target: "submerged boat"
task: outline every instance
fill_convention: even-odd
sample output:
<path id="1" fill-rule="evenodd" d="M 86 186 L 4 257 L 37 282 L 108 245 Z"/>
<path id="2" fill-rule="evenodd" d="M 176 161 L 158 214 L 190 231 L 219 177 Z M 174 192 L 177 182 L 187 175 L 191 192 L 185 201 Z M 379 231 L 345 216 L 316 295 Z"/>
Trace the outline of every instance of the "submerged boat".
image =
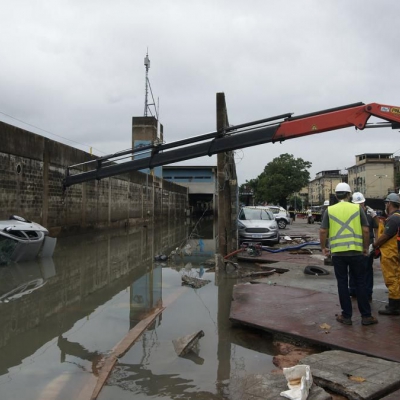
<path id="1" fill-rule="evenodd" d="M 9 220 L 0 220 L 0 264 L 5 264 L 11 261 L 15 262 L 28 261 L 33 260 L 37 257 L 52 257 L 57 239 L 49 237 L 49 233 L 46 228 L 34 222 L 29 221 L 19 216 L 11 216 Z"/>

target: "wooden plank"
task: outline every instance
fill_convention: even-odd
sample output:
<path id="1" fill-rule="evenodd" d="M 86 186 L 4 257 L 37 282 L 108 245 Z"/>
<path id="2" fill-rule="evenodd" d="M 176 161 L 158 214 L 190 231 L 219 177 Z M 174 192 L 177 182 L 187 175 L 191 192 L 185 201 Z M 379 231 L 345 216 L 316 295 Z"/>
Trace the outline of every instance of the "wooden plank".
<path id="1" fill-rule="evenodd" d="M 98 377 L 97 381 L 90 398 L 92 400 L 96 400 L 112 371 L 118 359 L 124 355 L 138 339 L 144 332 L 152 322 L 156 319 L 159 314 L 161 314 L 165 307 L 157 309 L 151 314 L 143 320 L 138 323 L 135 327 L 131 329 L 128 333 L 112 350 L 109 356 L 105 360 L 104 364 Z"/>

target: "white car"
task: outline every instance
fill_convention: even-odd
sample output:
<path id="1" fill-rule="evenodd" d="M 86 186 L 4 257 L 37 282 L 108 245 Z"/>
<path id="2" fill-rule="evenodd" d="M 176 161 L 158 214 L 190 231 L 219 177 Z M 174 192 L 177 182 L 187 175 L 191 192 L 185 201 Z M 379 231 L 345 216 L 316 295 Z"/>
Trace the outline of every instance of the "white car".
<path id="1" fill-rule="evenodd" d="M 274 243 L 279 243 L 280 237 L 277 222 L 268 207 L 248 207 L 246 206 L 241 209 L 238 216 L 238 227 L 239 239 L 242 241 L 248 240 L 249 241 L 270 241 Z"/>
<path id="2" fill-rule="evenodd" d="M 290 217 L 290 215 L 283 207 L 277 206 L 265 206 L 270 209 L 274 216 L 280 229 L 285 229 L 287 225 L 290 225 L 292 221 Z"/>

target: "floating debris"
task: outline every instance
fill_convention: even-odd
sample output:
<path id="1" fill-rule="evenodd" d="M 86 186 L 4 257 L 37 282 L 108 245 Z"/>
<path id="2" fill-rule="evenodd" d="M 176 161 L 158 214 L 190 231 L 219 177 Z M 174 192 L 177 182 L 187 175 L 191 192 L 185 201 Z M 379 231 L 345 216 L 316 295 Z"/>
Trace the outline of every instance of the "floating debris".
<path id="1" fill-rule="evenodd" d="M 192 253 L 192 246 L 190 244 L 186 244 L 182 250 L 183 255 L 190 256 Z"/>
<path id="2" fill-rule="evenodd" d="M 234 271 L 235 270 L 239 269 L 239 264 L 230 260 L 224 260 L 225 266 L 225 270 L 227 271 L 232 268 L 228 268 L 230 267 L 233 267 Z"/>
<path id="3" fill-rule="evenodd" d="M 187 354 L 188 352 L 193 351 L 196 353 L 196 351 L 198 351 L 197 347 L 199 339 L 204 336 L 204 332 L 201 330 L 197 332 L 192 334 L 181 337 L 175 340 L 173 340 L 173 344 L 176 352 L 179 356 L 183 356 Z"/>
<path id="4" fill-rule="evenodd" d="M 211 282 L 212 281 L 204 279 L 193 277 L 191 277 L 187 275 L 183 275 L 181 276 L 182 282 L 182 284 L 189 286 L 193 288 L 200 288 Z"/>

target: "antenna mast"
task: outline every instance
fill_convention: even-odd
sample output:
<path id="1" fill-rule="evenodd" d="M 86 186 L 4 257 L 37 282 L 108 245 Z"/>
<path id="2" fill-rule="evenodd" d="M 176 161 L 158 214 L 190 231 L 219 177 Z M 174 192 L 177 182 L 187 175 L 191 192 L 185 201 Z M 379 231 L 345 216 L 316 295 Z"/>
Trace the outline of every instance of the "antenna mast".
<path id="1" fill-rule="evenodd" d="M 148 49 L 144 60 L 144 64 L 146 69 L 145 86 L 145 99 L 144 112 L 144 116 L 147 116 L 148 114 L 148 106 L 149 108 L 148 101 L 148 73 L 150 66 L 150 60 L 148 56 Z"/>

